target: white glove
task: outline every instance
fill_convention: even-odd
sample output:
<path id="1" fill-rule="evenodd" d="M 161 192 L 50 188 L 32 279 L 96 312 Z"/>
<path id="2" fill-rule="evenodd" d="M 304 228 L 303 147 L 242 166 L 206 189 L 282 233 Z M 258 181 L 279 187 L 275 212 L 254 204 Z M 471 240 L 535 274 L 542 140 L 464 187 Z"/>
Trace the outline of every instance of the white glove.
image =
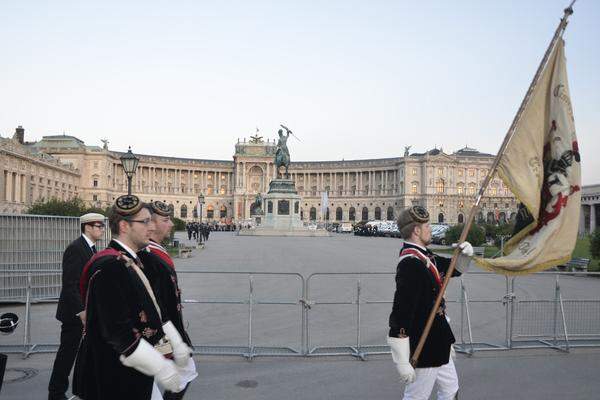
<path id="1" fill-rule="evenodd" d="M 190 347 L 182 340 L 181 336 L 171 321 L 169 321 L 163 325 L 163 331 L 169 340 L 173 349 L 173 355 L 176 365 L 181 368 L 185 367 L 188 363 L 191 356 L 192 351 Z"/>
<path id="2" fill-rule="evenodd" d="M 415 370 L 409 361 L 410 353 L 410 345 L 408 337 L 403 338 L 387 337 L 387 342 L 391 349 L 391 353 L 402 382 L 407 383 L 411 383 L 415 380 L 416 376 Z"/>
<path id="3" fill-rule="evenodd" d="M 461 273 L 465 273 L 469 266 L 472 257 L 473 257 L 474 253 L 472 245 L 467 241 L 466 241 L 457 246 L 461 249 L 461 251 L 458 257 L 456 265 L 456 269 Z M 456 243 L 451 247 L 457 247 Z"/>
<path id="4" fill-rule="evenodd" d="M 151 345 L 147 341 L 142 338 L 133 353 L 126 357 L 121 354 L 120 359 L 123 365 L 136 369 L 146 375 L 153 376 L 158 383 L 165 389 L 171 392 L 180 392 L 180 376 L 173 361 L 167 359 Z"/>
<path id="5" fill-rule="evenodd" d="M 457 359 L 456 358 L 456 353 L 454 347 L 454 346 L 455 345 L 451 344 L 450 351 L 450 358 L 453 360 Z"/>

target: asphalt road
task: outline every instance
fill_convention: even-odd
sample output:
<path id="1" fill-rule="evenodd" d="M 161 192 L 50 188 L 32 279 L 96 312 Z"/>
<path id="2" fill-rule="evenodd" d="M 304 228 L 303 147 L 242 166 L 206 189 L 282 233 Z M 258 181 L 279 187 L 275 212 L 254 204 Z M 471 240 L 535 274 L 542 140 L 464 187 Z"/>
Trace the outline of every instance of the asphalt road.
<path id="1" fill-rule="evenodd" d="M 186 304 L 184 313 L 193 342 L 201 346 L 248 345 L 248 299 L 250 288 L 249 275 L 241 272 L 252 272 L 252 287 L 255 304 L 252 321 L 253 345 L 284 347 L 301 350 L 301 304 L 303 282 L 308 281 L 308 291 L 304 296 L 314 303 L 309 313 L 309 344 L 311 350 L 319 347 L 356 345 L 356 304 L 357 286 L 360 281 L 361 310 L 360 345 L 383 345 L 394 287 L 393 278 L 400 241 L 396 239 L 356 237 L 342 234 L 327 238 L 284 238 L 240 237 L 228 232 L 214 232 L 203 250 L 195 250 L 192 258 L 176 260 Z M 392 399 L 401 398 L 402 386 L 398 383 L 389 356 L 369 356 L 365 363 L 351 357 L 281 358 L 257 358 L 250 362 L 240 357 L 196 356 L 200 375 L 186 398 L 221 399 L 279 399 L 283 397 L 294 399 Z M 476 352 L 473 356 L 458 355 L 457 365 L 462 385 L 462 399 L 589 399 L 600 398 L 600 380 L 596 379 L 595 370 L 600 363 L 600 349 L 577 349 L 568 354 L 547 348 L 539 350 L 521 350 Z M 474 266 L 463 280 L 470 302 L 471 327 L 474 341 L 505 345 L 506 310 L 501 302 L 506 290 L 507 281 L 504 277 L 480 273 Z M 0 399 L 44 399 L 54 354 L 34 354 L 24 361 L 17 355 L 10 356 L 7 375 Z M 516 315 L 515 332 L 525 334 L 552 331 L 551 323 L 554 313 L 552 303 L 533 303 Z M 32 341 L 36 343 L 58 343 L 59 325 L 54 318 L 56 304 L 35 304 L 32 308 Z M 555 294 L 555 276 L 535 276 L 515 279 L 515 294 L 519 300 L 553 299 Z M 559 278 L 563 299 L 599 299 L 600 279 L 568 276 Z M 583 316 L 576 314 L 569 322 L 591 332 L 600 332 L 600 312 L 595 303 L 586 304 Z M 460 280 L 453 280 L 448 292 L 449 312 L 455 334 L 460 341 L 461 305 L 452 301 L 460 299 Z M 2 337 L 2 344 L 20 344 L 22 340 L 22 323 L 15 334 Z M 1 309 L 11 309 L 23 316 L 23 306 L 12 305 Z M 18 380 L 28 369 L 33 378 Z M 463 320 L 463 339 L 468 339 L 465 320 Z M 281 273 L 286 275 L 264 275 L 257 272 Z M 580 307 L 579 303 L 568 303 L 570 307 Z M 213 304 L 216 300 L 230 304 Z"/>

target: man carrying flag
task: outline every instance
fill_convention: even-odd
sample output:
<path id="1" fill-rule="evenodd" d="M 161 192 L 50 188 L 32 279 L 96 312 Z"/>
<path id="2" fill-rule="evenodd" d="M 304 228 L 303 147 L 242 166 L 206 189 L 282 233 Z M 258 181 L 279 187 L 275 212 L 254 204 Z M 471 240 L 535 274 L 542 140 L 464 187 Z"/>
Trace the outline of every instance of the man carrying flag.
<path id="1" fill-rule="evenodd" d="M 443 301 L 437 310 L 434 322 L 421 357 L 416 365 L 410 365 L 409 358 L 414 352 L 437 294 L 441 291 L 442 282 L 448 270 L 450 259 L 436 255 L 426 248 L 431 242 L 431 230 L 428 211 L 420 206 L 413 206 L 401 212 L 397 222 L 404 244 L 401 250 L 396 276 L 396 289 L 389 324 L 390 328 L 387 340 L 401 380 L 407 384 L 404 395 L 404 400 L 428 399 L 435 383 L 438 384 L 438 400 L 453 399 L 459 388 L 457 375 L 451 355 L 452 345 L 455 340 L 446 315 L 445 305 Z M 473 248 L 469 242 L 464 242 L 460 245 L 461 253 L 458 266 L 451 276 L 459 276 L 468 266 L 473 253 Z"/>

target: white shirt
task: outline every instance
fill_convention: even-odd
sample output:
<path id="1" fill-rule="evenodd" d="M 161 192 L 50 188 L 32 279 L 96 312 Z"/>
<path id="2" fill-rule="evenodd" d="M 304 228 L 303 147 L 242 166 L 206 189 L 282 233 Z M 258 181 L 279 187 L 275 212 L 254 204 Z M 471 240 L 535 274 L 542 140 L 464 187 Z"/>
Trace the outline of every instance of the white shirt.
<path id="1" fill-rule="evenodd" d="M 82 236 L 85 240 L 89 246 L 90 248 L 91 250 L 92 248 L 95 244 L 95 243 L 84 234 L 82 234 Z"/>
<path id="2" fill-rule="evenodd" d="M 134 259 L 134 260 L 138 258 L 136 252 L 135 252 L 130 248 L 120 241 L 116 239 L 113 238 L 112 240 L 113 240 L 117 243 L 124 249 L 128 252 L 132 259 Z"/>

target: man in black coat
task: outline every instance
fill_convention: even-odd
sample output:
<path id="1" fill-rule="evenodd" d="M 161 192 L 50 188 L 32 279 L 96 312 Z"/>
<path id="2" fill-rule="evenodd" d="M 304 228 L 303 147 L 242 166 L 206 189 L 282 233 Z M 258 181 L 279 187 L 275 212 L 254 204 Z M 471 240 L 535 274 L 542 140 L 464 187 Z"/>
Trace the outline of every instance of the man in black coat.
<path id="1" fill-rule="evenodd" d="M 450 264 L 450 259 L 436 255 L 426 248 L 431 242 L 431 228 L 429 224 L 429 214 L 423 207 L 414 206 L 402 211 L 398 219 L 398 228 L 404 240 L 396 275 L 396 288 L 392 310 L 389 320 L 389 329 L 388 343 L 401 380 L 407 383 L 404 394 L 404 400 L 428 400 L 435 383 L 438 385 L 437 400 L 453 400 L 459 388 L 457 374 L 451 354 L 455 339 L 449 324 L 443 300 L 435 316 L 432 327 L 417 363 L 414 367 L 409 363 L 409 358 L 413 355 Z M 461 253 L 452 276 L 458 276 L 467 268 L 473 253 L 473 247 L 467 242 L 460 243 Z"/>
<path id="2" fill-rule="evenodd" d="M 143 250 L 137 253 L 145 268 L 144 272 L 148 278 L 159 303 L 164 323 L 163 330 L 169 337 L 173 350 L 173 357 L 180 373 L 182 386 L 187 386 L 180 393 L 165 391 L 163 395 L 163 400 L 182 400 L 189 383 L 198 376 L 194 361 L 191 357 L 191 342 L 184 326 L 181 301 L 181 291 L 179 285 L 174 263 L 166 249 L 160 244 L 169 237 L 173 226 L 171 219 L 173 209 L 161 201 L 155 201 L 149 204 L 154 228 L 150 237 L 150 244 Z"/>
<path id="3" fill-rule="evenodd" d="M 61 329 L 60 344 L 54 364 L 49 384 L 49 400 L 67 399 L 65 395 L 69 385 L 69 377 L 81 337 L 85 315 L 84 307 L 79 290 L 79 284 L 80 276 L 84 266 L 96 251 L 95 243 L 103 237 L 105 229 L 104 216 L 96 213 L 89 213 L 80 217 L 81 231 L 82 235 L 70 243 L 63 254 L 62 267 L 62 286 L 56 314 L 56 318 L 62 323 Z"/>
<path id="4" fill-rule="evenodd" d="M 77 356 L 74 375 L 73 393 L 83 400 L 125 399 L 130 400 L 149 400 L 157 390 L 154 382 L 170 392 L 178 392 L 183 389 L 180 385 L 180 377 L 174 362 L 169 359 L 173 357 L 172 339 L 163 327 L 163 317 L 155 295 L 145 274 L 145 268 L 136 254 L 147 245 L 154 226 L 149 210 L 135 195 L 119 196 L 110 212 L 109 223 L 113 238 L 106 249 L 95 255 L 85 267 L 81 277 L 80 288 L 82 296 L 85 300 L 86 314 L 85 330 Z"/>

